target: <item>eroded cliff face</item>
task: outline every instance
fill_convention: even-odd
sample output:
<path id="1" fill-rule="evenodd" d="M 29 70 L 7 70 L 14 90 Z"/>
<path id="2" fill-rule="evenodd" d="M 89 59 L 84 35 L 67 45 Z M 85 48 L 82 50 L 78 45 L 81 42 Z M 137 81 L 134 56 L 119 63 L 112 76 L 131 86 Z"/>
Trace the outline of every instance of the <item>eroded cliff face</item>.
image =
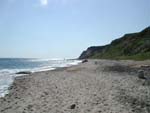
<path id="1" fill-rule="evenodd" d="M 137 59 L 141 60 L 146 59 L 150 59 L 150 27 L 149 27 L 138 33 L 127 34 L 120 38 L 113 41 L 108 45 L 104 46 L 96 46 L 90 47 L 80 55 L 79 59 L 95 58 L 110 59 Z"/>
<path id="2" fill-rule="evenodd" d="M 80 55 L 79 59 L 86 59 L 91 57 L 95 54 L 97 53 L 101 53 L 105 47 L 106 46 L 92 46 L 94 47 L 90 47 Z"/>

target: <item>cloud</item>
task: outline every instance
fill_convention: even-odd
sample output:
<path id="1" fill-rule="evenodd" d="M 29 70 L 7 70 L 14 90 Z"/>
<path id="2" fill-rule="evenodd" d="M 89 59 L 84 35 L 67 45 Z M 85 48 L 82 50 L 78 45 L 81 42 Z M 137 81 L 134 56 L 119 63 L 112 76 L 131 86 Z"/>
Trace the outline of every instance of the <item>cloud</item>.
<path id="1" fill-rule="evenodd" d="M 43 6 L 47 6 L 48 4 L 48 0 L 40 0 L 41 5 Z"/>

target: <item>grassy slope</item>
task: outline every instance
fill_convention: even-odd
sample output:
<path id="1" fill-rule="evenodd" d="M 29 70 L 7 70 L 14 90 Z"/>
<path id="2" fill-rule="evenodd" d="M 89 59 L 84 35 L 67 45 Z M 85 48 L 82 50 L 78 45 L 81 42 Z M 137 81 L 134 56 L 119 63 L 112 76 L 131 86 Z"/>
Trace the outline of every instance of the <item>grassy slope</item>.
<path id="1" fill-rule="evenodd" d="M 112 41 L 112 43 L 108 46 L 105 48 L 104 48 L 102 52 L 96 52 L 89 58 L 104 59 L 126 59 L 139 60 L 143 60 L 150 59 L 150 28 L 148 28 L 139 33 L 128 34 L 119 39 Z"/>

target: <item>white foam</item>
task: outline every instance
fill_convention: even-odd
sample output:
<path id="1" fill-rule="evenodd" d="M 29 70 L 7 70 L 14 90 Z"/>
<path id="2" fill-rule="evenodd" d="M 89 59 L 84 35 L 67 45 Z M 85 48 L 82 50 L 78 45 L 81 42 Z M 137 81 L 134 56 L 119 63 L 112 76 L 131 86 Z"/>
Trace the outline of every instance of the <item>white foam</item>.
<path id="1" fill-rule="evenodd" d="M 83 61 L 75 61 L 68 64 L 72 65 L 77 65 Z"/>
<path id="2" fill-rule="evenodd" d="M 31 72 L 37 72 L 46 71 L 52 70 L 56 69 L 50 66 L 44 66 L 46 67 L 41 67 L 32 69 Z"/>
<path id="3" fill-rule="evenodd" d="M 0 97 L 6 96 L 4 95 L 8 93 L 8 87 L 12 84 L 14 77 L 13 78 L 14 74 L 11 74 L 9 73 L 13 71 L 7 70 L 1 70 L 0 75 Z"/>

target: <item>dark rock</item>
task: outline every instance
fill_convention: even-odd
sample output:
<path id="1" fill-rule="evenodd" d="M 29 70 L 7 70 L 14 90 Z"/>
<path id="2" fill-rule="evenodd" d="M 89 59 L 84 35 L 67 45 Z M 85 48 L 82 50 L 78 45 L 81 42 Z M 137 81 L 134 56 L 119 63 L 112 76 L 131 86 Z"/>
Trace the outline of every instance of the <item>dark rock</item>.
<path id="1" fill-rule="evenodd" d="M 33 105 L 28 105 L 27 108 L 31 110 L 33 107 Z"/>
<path id="2" fill-rule="evenodd" d="M 99 109 L 98 113 L 102 113 L 101 109 L 100 111 Z"/>
<path id="3" fill-rule="evenodd" d="M 81 62 L 84 63 L 88 62 L 88 60 L 86 59 Z"/>
<path id="4" fill-rule="evenodd" d="M 144 75 L 144 70 L 143 72 L 142 70 L 138 72 L 138 77 L 141 79 L 146 79 Z"/>
<path id="5" fill-rule="evenodd" d="M 17 74 L 31 74 L 33 72 L 27 71 L 22 71 L 20 72 L 15 73 Z"/>
<path id="6" fill-rule="evenodd" d="M 75 109 L 76 105 L 77 104 L 72 104 L 70 107 L 70 109 Z"/>
<path id="7" fill-rule="evenodd" d="M 46 95 L 48 95 L 48 92 L 42 92 Z"/>
<path id="8" fill-rule="evenodd" d="M 97 65 L 98 63 L 96 60 L 94 64 Z"/>

